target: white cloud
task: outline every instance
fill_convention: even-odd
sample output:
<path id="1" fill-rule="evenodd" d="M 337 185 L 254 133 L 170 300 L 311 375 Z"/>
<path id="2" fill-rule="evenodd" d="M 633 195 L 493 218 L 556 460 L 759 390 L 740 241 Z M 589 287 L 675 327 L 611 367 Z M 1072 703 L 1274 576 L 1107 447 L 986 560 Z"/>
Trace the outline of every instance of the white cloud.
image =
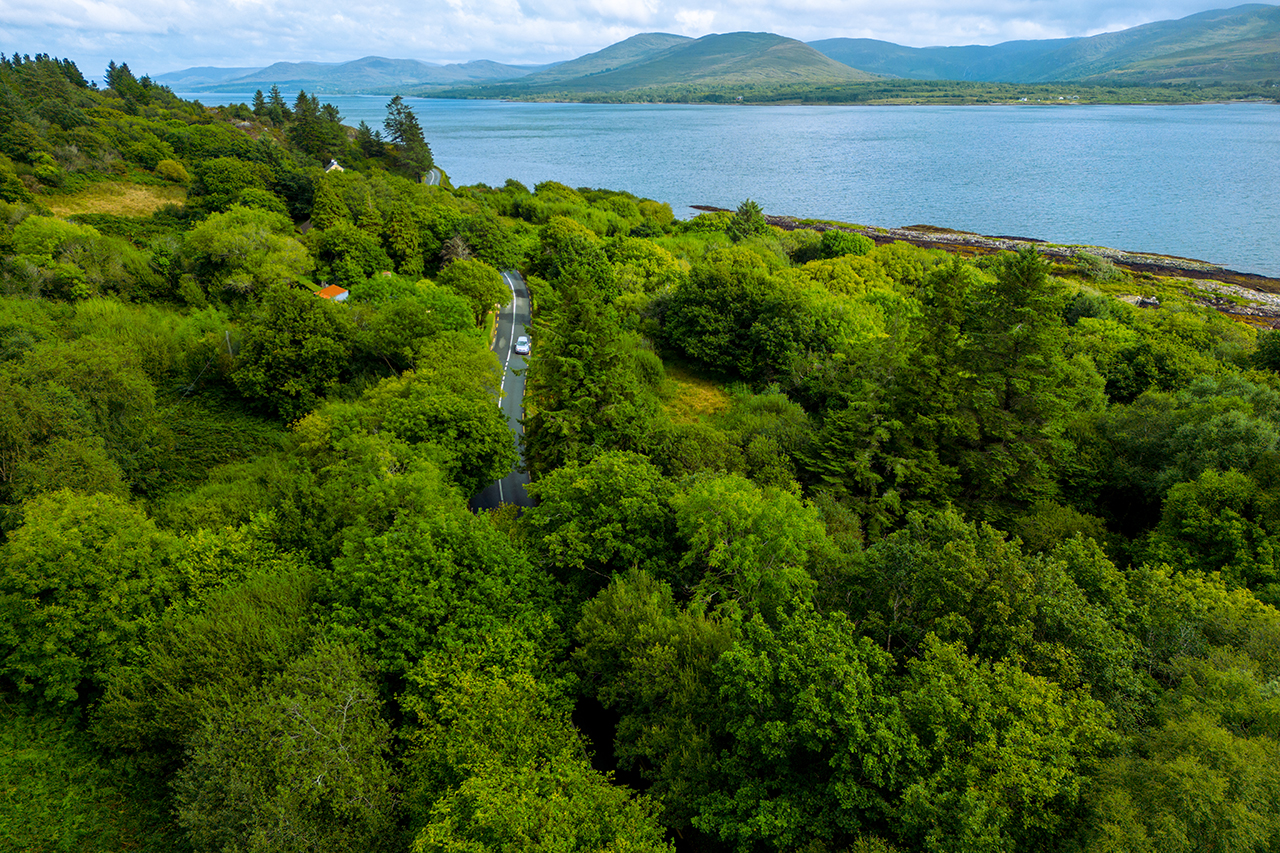
<path id="1" fill-rule="evenodd" d="M 704 9 L 689 9 L 676 11 L 674 17 L 676 24 L 675 30 L 677 34 L 699 37 L 712 31 L 717 14 L 714 10 Z"/>
<path id="2" fill-rule="evenodd" d="M 163 25 L 149 16 L 140 16 L 133 11 L 136 7 L 113 2 L 89 2 L 85 0 L 52 0 L 46 3 L 27 0 L 8 0 L 0 10 L 0 25 L 18 28 L 55 28 L 76 31 L 98 31 L 140 33 L 163 32 Z"/>

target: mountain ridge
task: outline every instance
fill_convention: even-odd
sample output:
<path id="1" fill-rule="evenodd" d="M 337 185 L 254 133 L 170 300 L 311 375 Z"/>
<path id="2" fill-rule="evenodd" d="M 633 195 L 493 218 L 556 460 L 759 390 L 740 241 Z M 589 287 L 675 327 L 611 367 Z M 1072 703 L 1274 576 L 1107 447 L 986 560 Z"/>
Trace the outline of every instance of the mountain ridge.
<path id="1" fill-rule="evenodd" d="M 1012 41 L 989 46 L 975 45 L 913 48 L 873 39 L 826 38 L 806 43 L 771 33 L 712 34 L 697 38 L 658 32 L 641 33 L 575 59 L 546 66 L 511 65 L 485 59 L 441 66 L 416 60 L 370 56 L 344 63 L 280 62 L 261 68 L 221 69 L 207 66 L 157 75 L 155 81 L 184 92 L 239 92 L 276 85 L 322 93 L 433 94 L 448 91 L 476 97 L 520 97 L 522 93 L 609 93 L 671 85 L 811 84 L 850 83 L 882 78 L 1024 84 L 1067 82 L 1091 84 L 1154 84 L 1223 81 L 1255 83 L 1280 80 L 1280 5 L 1246 4 L 1086 37 Z"/>
<path id="2" fill-rule="evenodd" d="M 800 41 L 768 33 L 739 32 L 713 35 L 677 42 L 664 49 L 638 56 L 632 62 L 589 75 L 566 79 L 557 75 L 560 69 L 532 74 L 516 82 L 514 86 L 528 90 L 558 89 L 600 91 L 623 91 L 664 85 L 712 83 L 717 84 L 799 82 L 825 83 L 836 82 L 856 82 L 874 79 L 871 75 L 833 60 Z"/>
<path id="3" fill-rule="evenodd" d="M 191 79 L 193 71 L 202 71 L 211 82 L 191 85 L 192 91 L 239 92 L 248 88 L 268 88 L 274 84 L 284 88 L 301 87 L 316 93 L 368 91 L 394 91 L 405 87 L 421 85 L 457 85 L 499 79 L 515 79 L 547 66 L 525 66 L 509 65 L 489 60 L 473 60 L 466 63 L 438 65 L 411 59 L 393 59 L 377 56 L 368 56 L 355 60 L 335 63 L 305 62 L 278 62 L 262 68 L 244 69 L 247 73 L 232 77 L 217 77 L 213 68 L 190 69 L 158 75 L 153 80 L 169 87 L 181 79 Z"/>
<path id="4" fill-rule="evenodd" d="M 1257 49 L 1245 51 L 1250 56 L 1273 54 L 1268 65 L 1261 65 L 1247 76 L 1258 80 L 1280 77 L 1280 7 L 1261 4 L 1247 4 L 1227 9 L 1208 10 L 1179 19 L 1153 22 L 1118 31 L 1070 39 L 1012 41 L 990 46 L 912 48 L 869 39 L 828 39 L 809 42 L 810 46 L 840 62 L 887 76 L 921 79 L 1021 83 L 1072 82 L 1105 82 L 1110 78 L 1122 78 L 1130 82 L 1164 82 L 1137 68 L 1147 62 L 1161 68 L 1162 61 L 1190 51 L 1211 52 L 1207 65 L 1235 46 L 1258 41 Z"/>

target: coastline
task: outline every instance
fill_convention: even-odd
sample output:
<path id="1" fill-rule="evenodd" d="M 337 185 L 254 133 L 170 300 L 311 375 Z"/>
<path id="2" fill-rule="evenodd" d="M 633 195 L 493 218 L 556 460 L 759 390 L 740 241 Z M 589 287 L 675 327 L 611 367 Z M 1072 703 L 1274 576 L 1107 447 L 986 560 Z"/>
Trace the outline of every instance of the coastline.
<path id="1" fill-rule="evenodd" d="M 866 236 L 878 245 L 904 242 L 923 248 L 938 249 L 970 257 L 1013 251 L 1031 244 L 1041 253 L 1055 260 L 1069 262 L 1084 254 L 1104 259 L 1133 273 L 1185 280 L 1188 294 L 1199 303 L 1252 325 L 1280 329 L 1280 278 L 1236 271 L 1204 260 L 1094 246 L 1052 244 L 1037 238 L 1000 235 L 986 235 L 927 225 L 917 225 L 894 228 L 856 225 L 765 214 L 768 224 L 790 231 L 803 228 L 819 231 L 839 230 Z M 723 208 L 693 204 L 694 209 L 705 212 L 733 212 Z"/>
<path id="2" fill-rule="evenodd" d="M 915 225 L 895 228 L 841 224 L 766 215 L 766 222 L 786 230 L 809 228 L 820 231 L 834 229 L 865 235 L 878 245 L 901 241 L 924 248 L 935 248 L 971 256 L 990 254 L 1008 250 L 1015 251 L 1025 245 L 1034 245 L 1043 255 L 1062 260 L 1070 260 L 1082 253 L 1093 255 L 1135 272 L 1211 281 L 1269 294 L 1280 294 L 1280 279 L 1232 270 L 1211 262 L 1196 259 L 1095 246 L 1052 244 L 1036 238 L 1000 235 L 992 236 L 927 225 Z M 716 211 L 724 209 L 694 205 L 697 210 Z"/>

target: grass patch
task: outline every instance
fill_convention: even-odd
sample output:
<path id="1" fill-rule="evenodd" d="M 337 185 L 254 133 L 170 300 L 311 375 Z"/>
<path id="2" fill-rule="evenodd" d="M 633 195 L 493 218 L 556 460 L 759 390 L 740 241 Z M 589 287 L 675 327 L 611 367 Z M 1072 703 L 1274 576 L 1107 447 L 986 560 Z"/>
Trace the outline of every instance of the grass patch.
<path id="1" fill-rule="evenodd" d="M 684 368 L 667 363 L 665 370 L 665 390 L 663 408 L 674 423 L 692 423 L 727 409 L 732 405 L 730 395 L 720 386 L 711 380 L 694 375 Z"/>
<path id="2" fill-rule="evenodd" d="M 42 197 L 40 201 L 56 215 L 62 217 L 78 214 L 112 214 L 120 216 L 142 217 L 149 216 L 162 207 L 169 204 L 182 204 L 186 198 L 186 189 L 177 185 L 150 186 L 128 183 L 100 182 L 78 192 L 67 195 Z"/>

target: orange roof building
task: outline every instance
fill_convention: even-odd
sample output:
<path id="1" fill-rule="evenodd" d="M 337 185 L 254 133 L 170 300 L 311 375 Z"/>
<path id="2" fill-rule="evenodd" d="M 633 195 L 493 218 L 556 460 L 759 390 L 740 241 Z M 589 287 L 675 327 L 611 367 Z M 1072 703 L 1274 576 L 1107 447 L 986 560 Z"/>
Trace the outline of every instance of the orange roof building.
<path id="1" fill-rule="evenodd" d="M 316 295 L 326 299 L 330 299 L 336 302 L 341 302 L 346 301 L 349 295 L 349 291 L 335 285 L 329 285 L 317 291 Z"/>

